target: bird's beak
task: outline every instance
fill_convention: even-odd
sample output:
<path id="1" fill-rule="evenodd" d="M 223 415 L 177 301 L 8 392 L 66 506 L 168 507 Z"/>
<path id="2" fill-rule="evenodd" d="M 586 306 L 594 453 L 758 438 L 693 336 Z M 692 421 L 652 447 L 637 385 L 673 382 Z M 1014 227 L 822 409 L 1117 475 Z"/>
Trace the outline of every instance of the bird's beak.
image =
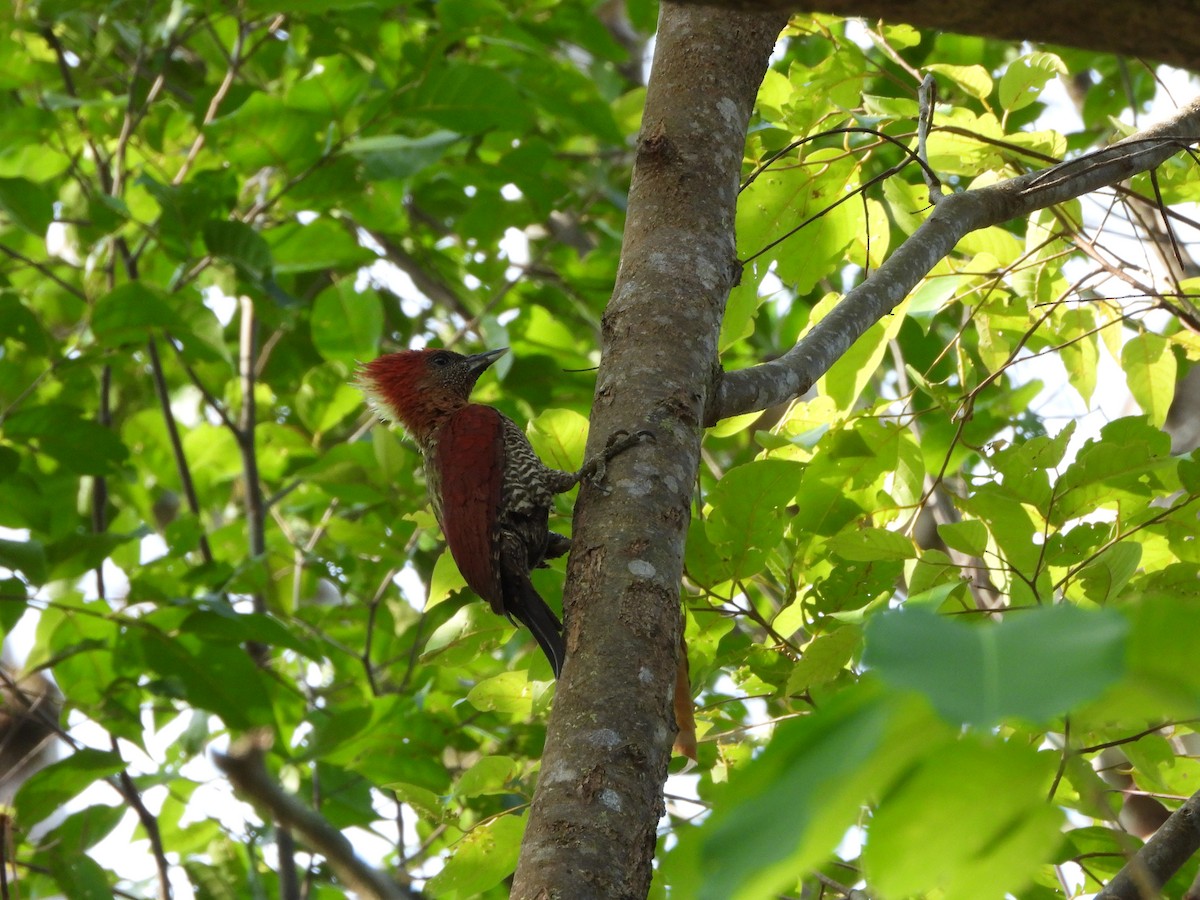
<path id="1" fill-rule="evenodd" d="M 504 354 L 507 352 L 508 348 L 498 348 L 478 354 L 467 356 L 465 361 L 470 372 L 477 376 L 480 374 Z"/>

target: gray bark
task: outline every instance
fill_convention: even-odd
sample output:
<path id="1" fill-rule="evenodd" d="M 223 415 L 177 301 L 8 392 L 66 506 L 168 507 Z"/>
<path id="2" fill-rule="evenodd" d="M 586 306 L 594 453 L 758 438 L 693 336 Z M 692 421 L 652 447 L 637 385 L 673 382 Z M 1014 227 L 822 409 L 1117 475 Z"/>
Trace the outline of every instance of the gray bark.
<path id="1" fill-rule="evenodd" d="M 608 465 L 604 493 L 585 485 L 577 507 L 565 598 L 567 662 L 557 688 L 539 779 L 512 892 L 514 898 L 644 898 L 648 890 L 674 728 L 672 702 L 680 621 L 679 594 L 691 496 L 698 468 L 704 410 L 717 374 L 717 341 L 725 300 L 736 276 L 734 220 L 746 128 L 770 52 L 787 16 L 780 14 L 742 14 L 664 3 L 630 195 L 622 256 L 614 293 L 603 320 L 603 363 L 598 377 L 587 456 L 595 456 L 614 431 L 651 429 L 657 438 L 619 456 Z"/>

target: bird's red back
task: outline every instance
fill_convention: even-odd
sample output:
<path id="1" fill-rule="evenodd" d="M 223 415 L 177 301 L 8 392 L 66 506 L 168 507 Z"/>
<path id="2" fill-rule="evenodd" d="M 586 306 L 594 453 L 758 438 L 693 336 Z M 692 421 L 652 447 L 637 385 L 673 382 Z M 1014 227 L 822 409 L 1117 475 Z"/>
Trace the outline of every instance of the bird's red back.
<path id="1" fill-rule="evenodd" d="M 501 414 L 493 408 L 471 403 L 451 414 L 440 430 L 433 462 L 440 485 L 442 529 L 453 557 L 468 585 L 498 613 L 504 612 L 497 553 L 498 545 L 493 531 L 496 526 L 504 476 L 504 426 Z"/>

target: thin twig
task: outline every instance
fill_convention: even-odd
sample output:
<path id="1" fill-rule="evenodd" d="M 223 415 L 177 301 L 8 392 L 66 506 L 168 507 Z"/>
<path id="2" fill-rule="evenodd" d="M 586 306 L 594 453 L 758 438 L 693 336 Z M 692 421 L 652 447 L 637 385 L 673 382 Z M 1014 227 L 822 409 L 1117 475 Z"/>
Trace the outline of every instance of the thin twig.
<path id="1" fill-rule="evenodd" d="M 171 407 L 169 392 L 156 341 L 152 338 L 147 345 L 152 372 L 177 469 L 190 512 L 200 521 L 201 510 L 190 469 L 183 446 L 177 422 Z M 215 560 L 206 534 L 201 530 L 199 541 L 200 553 L 205 562 L 210 564 Z"/>
<path id="2" fill-rule="evenodd" d="M 246 27 L 244 21 L 238 20 L 233 49 L 225 75 L 212 96 L 194 140 L 183 163 L 170 183 L 174 186 L 182 184 L 205 143 L 206 137 L 205 129 L 215 118 L 220 106 L 233 84 L 242 61 L 241 55 L 246 34 Z"/>
<path id="3" fill-rule="evenodd" d="M 231 417 L 226 410 L 223 403 L 207 388 L 186 358 L 180 345 L 175 339 L 169 339 L 168 343 L 175 353 L 176 359 L 182 367 L 193 385 L 200 393 L 209 407 L 220 418 L 222 422 L 236 437 L 239 431 L 239 426 Z"/>
<path id="4" fill-rule="evenodd" d="M 94 534 L 103 534 L 107 529 L 107 509 L 108 497 L 107 478 L 101 474 L 93 478 L 92 505 L 92 525 Z M 112 366 L 107 364 L 102 367 L 99 392 L 98 424 L 105 428 L 111 427 L 111 384 Z M 106 598 L 106 590 L 103 571 L 103 560 L 95 568 L 97 595 L 102 600 Z"/>
<path id="5" fill-rule="evenodd" d="M 5 244 L 0 243 L 0 250 L 12 258 L 32 268 L 49 279 L 80 300 L 88 303 L 88 297 L 81 289 L 56 275 L 48 265 L 34 260 L 13 249 Z"/>
<path id="6" fill-rule="evenodd" d="M 121 771 L 117 776 L 119 789 L 124 799 L 134 811 L 148 838 L 158 874 L 158 895 L 161 900 L 171 900 L 172 893 L 169 877 L 169 864 L 166 857 L 157 820 L 146 806 L 136 785 L 126 769 Z M 110 745 L 113 753 L 120 757 L 120 751 L 116 738 L 110 735 Z"/>
<path id="7" fill-rule="evenodd" d="M 239 374 L 241 385 L 242 400 L 239 424 L 234 433 L 242 456 L 250 554 L 262 563 L 265 553 L 265 518 L 262 489 L 258 471 L 255 436 L 257 412 L 256 408 L 254 366 L 257 329 L 253 301 L 247 296 L 240 297 Z M 265 601 L 260 590 L 253 594 L 254 610 L 261 614 L 266 612 Z"/>
<path id="8" fill-rule="evenodd" d="M 922 81 L 918 94 L 919 104 L 918 127 L 918 156 L 927 163 L 922 169 L 929 192 L 930 203 L 936 205 L 945 195 L 944 189 L 928 163 L 927 139 L 932 126 L 934 112 L 937 101 L 937 87 L 935 79 L 928 73 Z"/>
<path id="9" fill-rule="evenodd" d="M 368 618 L 365 639 L 361 659 L 368 682 L 373 696 L 378 697 L 380 693 L 375 677 L 371 658 L 374 628 L 376 620 L 378 607 L 384 596 L 387 588 L 395 577 L 401 571 L 401 567 L 392 567 L 387 573 L 379 585 L 368 606 Z"/>

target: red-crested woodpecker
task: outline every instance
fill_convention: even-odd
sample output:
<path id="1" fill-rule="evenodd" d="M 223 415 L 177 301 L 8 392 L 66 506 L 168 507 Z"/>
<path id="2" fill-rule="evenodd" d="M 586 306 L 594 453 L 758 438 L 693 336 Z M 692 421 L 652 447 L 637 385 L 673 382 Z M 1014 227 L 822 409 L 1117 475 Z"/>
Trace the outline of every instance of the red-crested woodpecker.
<path id="1" fill-rule="evenodd" d="M 644 433 L 611 442 L 602 456 L 571 473 L 547 467 L 537 456 L 520 426 L 494 408 L 469 402 L 469 396 L 480 374 L 507 350 L 503 348 L 469 356 L 442 349 L 410 350 L 384 355 L 365 365 L 357 380 L 377 414 L 404 427 L 422 452 L 430 500 L 452 555 L 468 586 L 491 605 L 492 610 L 529 627 L 558 677 L 565 658 L 561 624 L 533 586 L 529 573 L 548 559 L 563 555 L 570 548 L 570 539 L 549 530 L 548 518 L 554 495 L 567 491 L 583 478 L 600 470 L 606 460 L 648 436 Z"/>

